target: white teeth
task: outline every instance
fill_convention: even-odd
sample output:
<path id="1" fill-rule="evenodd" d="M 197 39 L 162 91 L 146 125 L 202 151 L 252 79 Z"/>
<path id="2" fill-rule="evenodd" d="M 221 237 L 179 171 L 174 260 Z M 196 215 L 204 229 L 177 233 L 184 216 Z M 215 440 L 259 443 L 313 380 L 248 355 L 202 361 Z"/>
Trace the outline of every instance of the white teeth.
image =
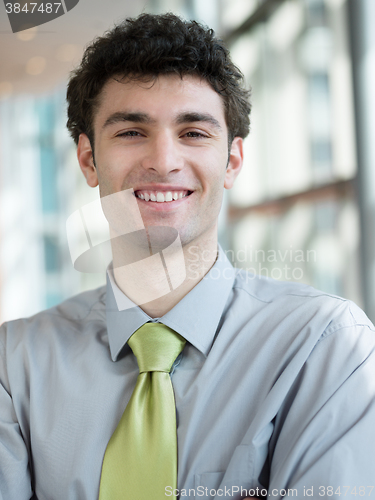
<path id="1" fill-rule="evenodd" d="M 173 193 L 170 191 L 166 192 L 160 192 L 146 193 L 148 192 L 140 193 L 136 194 L 137 197 L 143 200 L 148 201 L 150 200 L 154 202 L 171 202 L 172 200 L 176 200 L 181 199 L 187 196 L 188 195 L 183 193 L 185 192 L 173 192 Z"/>

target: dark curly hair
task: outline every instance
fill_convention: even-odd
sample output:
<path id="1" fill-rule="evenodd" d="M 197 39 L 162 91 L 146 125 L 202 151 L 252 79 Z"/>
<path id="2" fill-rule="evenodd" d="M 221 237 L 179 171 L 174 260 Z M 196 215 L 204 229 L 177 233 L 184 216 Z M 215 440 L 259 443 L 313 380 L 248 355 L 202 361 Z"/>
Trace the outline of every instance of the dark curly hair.
<path id="1" fill-rule="evenodd" d="M 136 18 L 129 18 L 100 37 L 95 39 L 86 49 L 80 66 L 72 72 L 67 91 L 68 113 L 67 127 L 77 145 L 80 133 L 85 133 L 89 138 L 93 148 L 94 142 L 93 117 L 99 102 L 99 95 L 104 85 L 111 77 L 118 76 L 134 79 L 155 78 L 170 73 L 181 75 L 197 75 L 209 82 L 214 90 L 222 96 L 225 108 L 225 116 L 229 134 L 229 145 L 236 136 L 244 138 L 248 135 L 250 123 L 249 116 L 251 108 L 250 99 L 250 91 L 243 88 L 243 75 L 230 59 L 229 53 L 222 41 L 215 37 L 213 30 L 205 27 L 194 21 L 186 21 L 171 13 L 160 15 L 142 14 Z"/>

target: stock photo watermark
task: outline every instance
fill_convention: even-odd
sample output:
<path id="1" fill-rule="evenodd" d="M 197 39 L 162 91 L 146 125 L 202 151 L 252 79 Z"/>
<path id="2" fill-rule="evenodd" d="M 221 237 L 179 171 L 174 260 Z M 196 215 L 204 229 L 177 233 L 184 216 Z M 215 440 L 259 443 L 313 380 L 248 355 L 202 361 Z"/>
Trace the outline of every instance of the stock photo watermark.
<path id="1" fill-rule="evenodd" d="M 269 497 L 295 498 L 297 497 L 314 498 L 341 497 L 367 497 L 371 497 L 375 486 L 354 486 L 348 485 L 322 486 L 305 486 L 298 488 L 275 488 L 269 489 L 256 487 L 247 489 L 239 486 L 225 486 L 217 489 L 200 486 L 196 488 L 182 489 L 175 489 L 170 486 L 165 487 L 165 496 L 178 498 L 189 497 L 198 497 L 215 498 L 219 497 L 234 498 L 242 497 L 240 498 L 251 497 L 262 498 Z"/>
<path id="2" fill-rule="evenodd" d="M 17 1 L 11 0 L 4 0 L 5 9 L 11 26 L 12 32 L 14 33 L 26 30 L 49 22 L 62 16 L 74 8 L 79 2 L 79 0 L 63 0 L 50 2 L 45 0 L 30 1 L 26 0 Z"/>
<path id="3" fill-rule="evenodd" d="M 213 266 L 213 256 L 212 251 L 193 244 L 187 245 L 184 251 L 177 228 L 165 226 L 145 226 L 132 188 L 103 197 L 76 210 L 68 219 L 66 225 L 69 248 L 73 266 L 78 271 L 86 273 L 107 273 L 114 293 L 118 309 L 122 310 L 141 305 L 160 298 L 172 292 L 187 280 L 213 279 L 233 279 L 233 268 L 226 266 Z M 291 246 L 286 249 L 255 249 L 252 245 L 236 250 L 224 250 L 223 254 L 218 253 L 217 259 L 226 258 L 233 264 L 235 274 L 241 273 L 241 278 L 247 282 L 256 278 L 260 275 L 278 280 L 288 280 L 299 281 L 303 279 L 306 265 L 317 262 L 317 251 L 310 249 L 298 249 Z M 117 287 L 118 282 L 126 284 L 126 291 Z M 129 299 L 124 301 L 124 292 Z"/>
<path id="4" fill-rule="evenodd" d="M 166 226 L 145 227 L 133 189 L 129 189 L 106 196 L 86 205 L 73 213 L 68 219 L 66 224 L 69 248 L 72 262 L 77 271 L 91 273 L 103 273 L 107 270 L 119 311 L 150 302 L 166 295 L 181 285 L 186 277 L 186 266 L 179 234 L 176 229 Z M 131 299 L 124 302 L 123 295 L 115 285 L 115 281 L 127 284 L 126 295 Z M 112 265 L 108 269 L 108 264 L 112 259 Z"/>
<path id="5" fill-rule="evenodd" d="M 266 277 L 278 280 L 288 280 L 299 281 L 304 278 L 306 265 L 317 262 L 318 258 L 317 250 L 311 249 L 300 249 L 295 248 L 291 245 L 286 249 L 256 249 L 251 245 L 235 250 L 232 249 L 224 250 L 224 254 L 232 263 L 235 268 L 247 271 L 246 280 L 250 280 L 255 278 L 260 275 Z M 199 247 L 193 246 L 188 249 L 187 264 L 191 276 L 198 275 L 201 262 L 205 262 L 209 257 L 209 253 L 205 250 L 201 251 Z M 219 279 L 219 275 L 215 276 L 215 272 L 211 272 L 210 278 Z"/>

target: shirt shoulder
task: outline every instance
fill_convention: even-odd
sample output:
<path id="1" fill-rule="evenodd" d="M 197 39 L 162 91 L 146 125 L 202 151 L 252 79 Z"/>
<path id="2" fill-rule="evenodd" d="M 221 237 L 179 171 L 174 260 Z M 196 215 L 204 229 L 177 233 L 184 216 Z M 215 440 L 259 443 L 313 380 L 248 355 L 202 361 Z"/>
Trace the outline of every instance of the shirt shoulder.
<path id="1" fill-rule="evenodd" d="M 237 293 L 241 302 L 251 304 L 259 304 L 255 307 L 267 311 L 278 317 L 280 321 L 288 317 L 293 321 L 302 325 L 305 318 L 311 318 L 314 324 L 319 317 L 322 337 L 328 335 L 341 328 L 363 326 L 375 332 L 374 326 L 363 310 L 353 302 L 342 297 L 324 292 L 309 285 L 288 281 L 280 281 L 270 278 L 253 274 L 241 269 L 237 272 L 233 288 Z"/>

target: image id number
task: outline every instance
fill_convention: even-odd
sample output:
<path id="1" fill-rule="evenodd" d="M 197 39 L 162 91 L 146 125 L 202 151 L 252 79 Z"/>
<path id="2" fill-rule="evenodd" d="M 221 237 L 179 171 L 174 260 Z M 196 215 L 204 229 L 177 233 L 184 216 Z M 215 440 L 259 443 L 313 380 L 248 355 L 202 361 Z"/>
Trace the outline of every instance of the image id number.
<path id="1" fill-rule="evenodd" d="M 335 489 L 331 486 L 326 487 L 321 485 L 319 488 L 319 496 L 360 496 L 370 496 L 374 486 L 362 486 L 358 487 L 344 486 L 335 488 Z"/>
<path id="2" fill-rule="evenodd" d="M 59 9 L 62 4 L 61 3 L 42 3 L 37 7 L 38 3 L 30 3 L 24 3 L 22 7 L 20 3 L 6 3 L 6 11 L 8 14 L 12 13 L 17 14 L 22 12 L 27 13 L 46 13 L 48 14 L 53 13 L 57 13 Z"/>

